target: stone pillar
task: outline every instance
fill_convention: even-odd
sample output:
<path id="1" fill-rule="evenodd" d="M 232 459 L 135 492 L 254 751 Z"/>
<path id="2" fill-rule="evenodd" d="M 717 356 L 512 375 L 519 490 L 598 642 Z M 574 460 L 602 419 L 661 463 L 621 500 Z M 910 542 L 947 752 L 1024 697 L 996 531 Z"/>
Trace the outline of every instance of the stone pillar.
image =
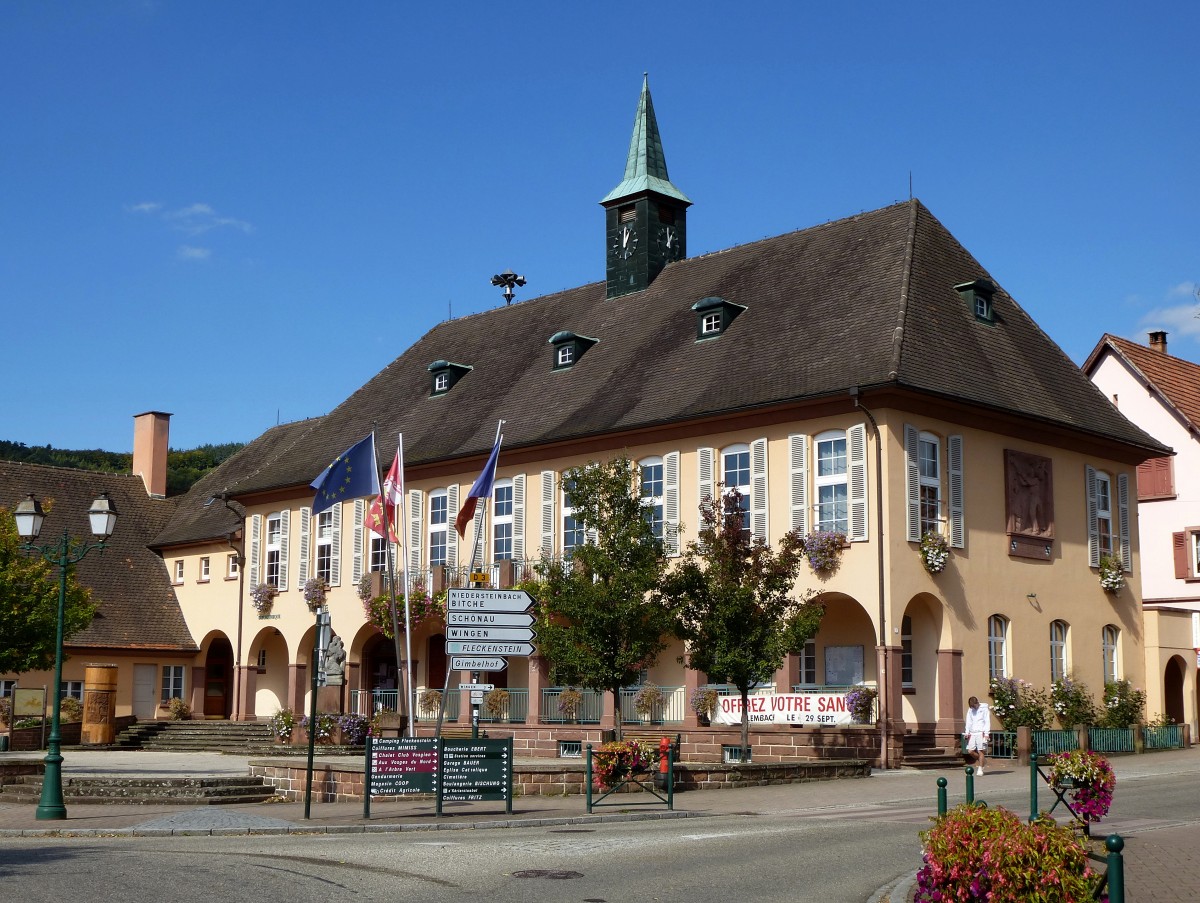
<path id="1" fill-rule="evenodd" d="M 690 659 L 685 662 L 684 676 L 685 680 L 684 690 L 685 694 L 685 707 L 683 725 L 684 729 L 694 729 L 699 727 L 699 719 L 691 704 L 692 694 L 707 682 L 707 675 L 690 667 Z"/>
<path id="2" fill-rule="evenodd" d="M 256 716 L 255 708 L 256 690 L 256 684 L 258 671 L 256 666 L 250 665 L 240 667 L 239 697 L 235 702 L 235 708 L 234 720 L 245 721 L 255 720 Z"/>
<path id="3" fill-rule="evenodd" d="M 306 693 L 308 689 L 308 682 L 307 665 L 297 663 L 289 665 L 286 698 L 286 707 L 299 715 L 308 714 L 304 703 Z"/>
<path id="4" fill-rule="evenodd" d="M 607 690 L 601 693 L 601 714 L 599 726 L 601 730 L 613 730 L 616 725 L 616 715 L 614 711 L 614 707 L 613 694 Z"/>
<path id="5" fill-rule="evenodd" d="M 937 712 L 936 729 L 938 742 L 948 748 L 952 742 L 952 738 L 962 733 L 965 725 L 964 719 L 965 703 L 962 674 L 962 651 L 957 649 L 938 649 L 937 654 Z"/>
<path id="6" fill-rule="evenodd" d="M 545 660 L 540 656 L 533 656 L 527 659 L 528 687 L 528 697 L 526 725 L 535 725 L 541 723 L 542 715 L 542 699 L 543 691 L 548 685 L 548 671 Z"/>
<path id="7" fill-rule="evenodd" d="M 85 745 L 114 743 L 115 738 L 115 708 L 118 677 L 118 666 L 114 664 L 88 664 L 85 669 L 83 708 L 81 731 L 81 743 Z"/>
<path id="8" fill-rule="evenodd" d="M 192 719 L 204 720 L 205 696 L 207 672 L 205 665 L 201 664 L 191 667 L 191 688 L 189 708 L 191 709 Z"/>
<path id="9" fill-rule="evenodd" d="M 346 688 L 346 700 L 345 711 L 353 711 L 350 705 L 352 697 L 351 690 L 358 690 L 359 696 L 359 709 L 357 713 L 370 717 L 373 713 L 373 707 L 370 702 L 369 695 L 363 685 L 361 671 L 361 662 L 353 662 L 347 661 L 345 682 Z M 398 668 L 402 673 L 404 665 L 403 661 Z M 404 679 L 401 675 L 397 684 L 403 683 Z M 403 693 L 405 687 L 401 686 L 399 691 Z"/>

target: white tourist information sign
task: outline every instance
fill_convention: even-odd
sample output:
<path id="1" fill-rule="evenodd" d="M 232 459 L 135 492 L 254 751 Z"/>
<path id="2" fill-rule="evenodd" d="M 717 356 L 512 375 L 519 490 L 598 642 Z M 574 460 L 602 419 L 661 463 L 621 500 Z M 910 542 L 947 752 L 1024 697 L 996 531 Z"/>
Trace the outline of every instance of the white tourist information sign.
<path id="1" fill-rule="evenodd" d="M 535 652 L 535 647 L 529 643 L 472 641 L 446 641 L 447 654 L 451 656 L 459 655 L 508 656 L 529 656 Z"/>
<path id="2" fill-rule="evenodd" d="M 448 591 L 447 602 L 447 611 L 525 612 L 532 605 L 533 599 L 526 591 L 519 590 L 469 589 L 453 588 Z"/>
<path id="3" fill-rule="evenodd" d="M 463 671 L 499 672 L 507 669 L 507 661 L 504 657 L 454 656 L 450 660 L 450 670 Z"/>

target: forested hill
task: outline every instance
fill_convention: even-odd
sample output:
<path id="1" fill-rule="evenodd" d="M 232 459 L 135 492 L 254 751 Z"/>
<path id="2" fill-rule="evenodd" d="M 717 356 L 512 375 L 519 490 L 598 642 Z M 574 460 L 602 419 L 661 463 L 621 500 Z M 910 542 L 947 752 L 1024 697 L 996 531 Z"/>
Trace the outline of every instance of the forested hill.
<path id="1" fill-rule="evenodd" d="M 132 454 L 97 450 L 76 450 L 56 449 L 48 445 L 31 447 L 22 443 L 0 440 L 0 460 L 5 460 L 114 473 L 130 473 L 132 464 Z M 167 466 L 167 496 L 183 494 L 199 479 L 243 447 L 243 443 L 226 443 L 217 445 L 205 445 L 189 450 L 169 450 Z"/>

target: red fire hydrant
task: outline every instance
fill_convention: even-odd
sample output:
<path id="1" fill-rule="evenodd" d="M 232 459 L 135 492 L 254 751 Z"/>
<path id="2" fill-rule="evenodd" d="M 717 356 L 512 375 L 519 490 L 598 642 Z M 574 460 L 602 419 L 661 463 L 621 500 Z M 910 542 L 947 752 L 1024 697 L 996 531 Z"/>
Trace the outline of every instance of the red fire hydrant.
<path id="1" fill-rule="evenodd" d="M 655 778 L 655 785 L 660 788 L 667 787 L 669 767 L 669 756 L 671 748 L 671 743 L 670 739 L 666 737 L 661 737 L 659 744 L 659 754 L 660 758 L 659 771 Z"/>

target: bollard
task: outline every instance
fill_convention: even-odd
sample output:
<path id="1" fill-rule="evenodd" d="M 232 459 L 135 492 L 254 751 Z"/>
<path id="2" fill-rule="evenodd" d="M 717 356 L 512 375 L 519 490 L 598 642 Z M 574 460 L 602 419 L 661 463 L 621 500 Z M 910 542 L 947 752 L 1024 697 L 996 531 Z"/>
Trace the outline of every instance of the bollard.
<path id="1" fill-rule="evenodd" d="M 586 809 L 587 813 L 591 814 L 593 809 L 592 788 L 593 775 L 592 756 L 592 746 L 590 743 L 586 745 L 586 766 L 585 779 Z"/>
<path id="2" fill-rule="evenodd" d="M 948 781 L 944 776 L 937 779 L 937 805 L 939 818 L 945 816 L 947 812 L 947 787 Z"/>
<path id="3" fill-rule="evenodd" d="M 1031 749 L 1030 760 L 1030 808 L 1029 823 L 1034 822 L 1038 816 L 1038 810 L 1039 774 L 1037 760 L 1036 749 Z"/>
<path id="4" fill-rule="evenodd" d="M 1125 903 L 1123 865 L 1122 851 L 1124 846 L 1124 840 L 1117 834 L 1112 834 L 1105 839 L 1105 847 L 1107 851 L 1107 884 L 1108 896 L 1110 903 Z"/>
<path id="5" fill-rule="evenodd" d="M 974 789 L 974 767 L 969 765 L 965 767 L 966 785 L 966 803 L 973 804 L 975 800 Z"/>

